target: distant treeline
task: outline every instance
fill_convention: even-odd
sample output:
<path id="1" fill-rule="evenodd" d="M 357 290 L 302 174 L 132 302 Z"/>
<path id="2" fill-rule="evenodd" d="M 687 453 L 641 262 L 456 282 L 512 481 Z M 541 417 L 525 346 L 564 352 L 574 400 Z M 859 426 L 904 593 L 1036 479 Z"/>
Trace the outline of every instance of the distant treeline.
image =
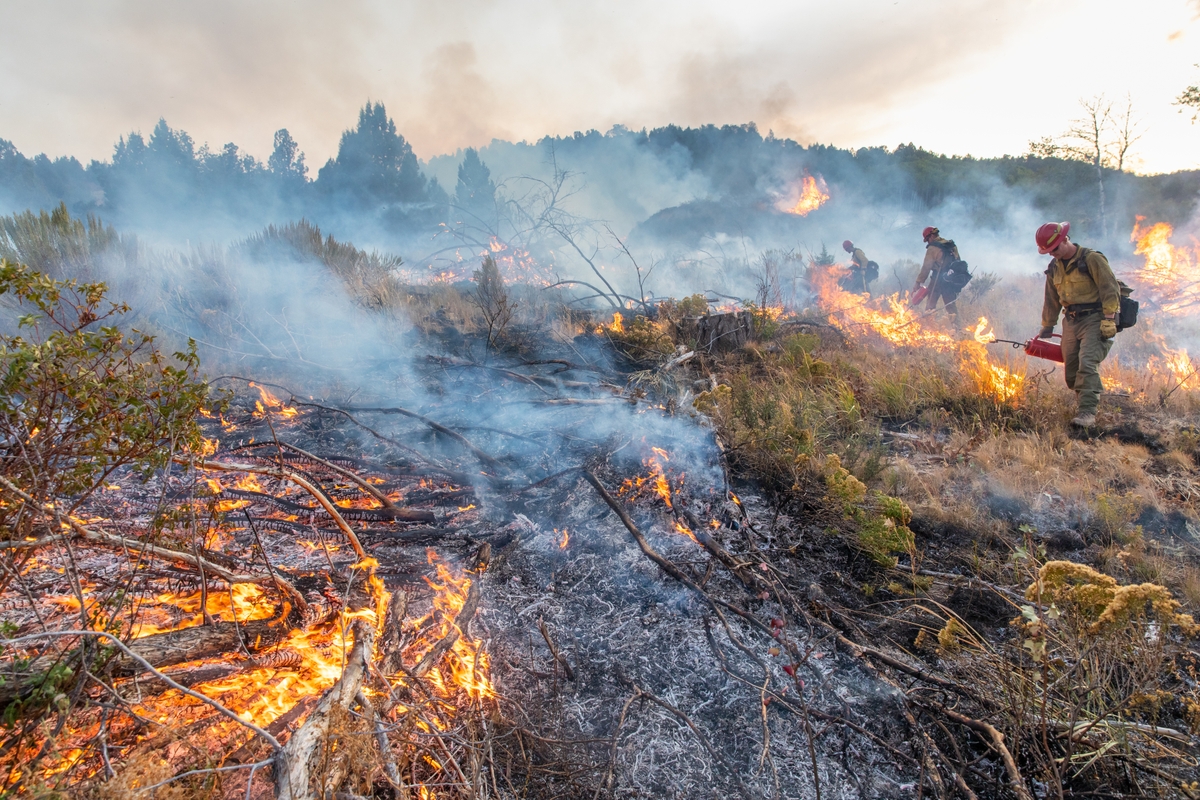
<path id="1" fill-rule="evenodd" d="M 230 239 L 270 225 L 305 217 L 338 234 L 381 245 L 400 245 L 462 221 L 464 213 L 496 203 L 499 179 L 474 150 L 459 155 L 458 184 L 447 188 L 427 174 L 382 104 L 368 104 L 360 112 L 357 125 L 343 134 L 337 154 L 312 176 L 297 143 L 285 128 L 275 134 L 273 153 L 264 164 L 231 142 L 218 150 L 196 146 L 191 137 L 161 120 L 147 138 L 136 132 L 120 139 L 110 161 L 83 164 L 73 157 L 24 156 L 9 142 L 0 138 L 0 213 L 53 208 L 62 203 L 76 216 L 97 215 L 122 229 L 176 239 Z M 821 175 L 842 201 L 924 215 L 952 206 L 978 226 L 998 228 L 1009 223 L 1015 196 L 1048 218 L 1070 218 L 1079 231 L 1096 230 L 1099 210 L 1096 172 L 1088 163 L 1026 156 L 982 159 L 936 155 L 913 145 L 850 150 L 824 145 L 802 146 L 791 140 L 762 135 L 753 124 L 735 126 L 669 127 L 638 131 L 622 128 L 546 138 L 534 144 L 492 143 L 485 155 L 499 147 L 536 148 L 552 155 L 554 168 L 597 173 L 613 161 L 649 155 L 673 173 L 695 178 L 707 200 L 754 203 L 806 172 Z M 1136 213 L 1178 224 L 1192 217 L 1200 184 L 1200 171 L 1144 176 L 1105 171 L 1109 236 L 1128 230 Z M 636 222 L 663 210 L 645 189 L 630 185 L 623 201 Z M 613 192 L 612 187 L 596 180 L 597 191 Z"/>

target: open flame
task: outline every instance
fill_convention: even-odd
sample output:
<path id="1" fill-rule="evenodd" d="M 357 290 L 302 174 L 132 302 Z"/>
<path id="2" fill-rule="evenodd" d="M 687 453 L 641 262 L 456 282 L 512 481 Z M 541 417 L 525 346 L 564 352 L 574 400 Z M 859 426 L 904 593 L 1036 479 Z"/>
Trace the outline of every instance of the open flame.
<path id="1" fill-rule="evenodd" d="M 651 455 L 643 459 L 643 463 L 648 469 L 648 474 L 625 480 L 620 488 L 618 493 L 635 496 L 647 485 L 664 503 L 668 509 L 673 509 L 672 496 L 672 490 L 665 473 L 663 463 L 670 460 L 666 451 L 657 447 L 651 447 Z"/>
<path id="2" fill-rule="evenodd" d="M 687 536 L 694 542 L 701 544 L 690 528 L 677 520 L 674 523 L 674 527 L 677 532 Z"/>
<path id="3" fill-rule="evenodd" d="M 602 323 L 596 327 L 594 332 L 597 334 L 612 333 L 621 334 L 625 333 L 625 328 L 623 322 L 623 315 L 618 311 L 613 313 L 613 319 L 610 325 Z"/>
<path id="4" fill-rule="evenodd" d="M 818 305 L 828 316 L 830 323 L 856 338 L 872 333 L 895 345 L 928 347 L 944 351 L 951 351 L 957 347 L 955 336 L 922 324 L 925 317 L 904 303 L 898 293 L 887 297 L 872 299 L 845 291 L 837 284 L 841 269 L 835 265 L 814 265 L 810 271 L 810 278 L 816 291 Z"/>
<path id="5" fill-rule="evenodd" d="M 1161 311 L 1174 314 L 1200 301 L 1200 243 L 1193 241 L 1192 247 L 1176 246 L 1170 242 L 1174 232 L 1172 226 L 1164 221 L 1145 227 L 1141 226 L 1145 217 L 1138 216 L 1131 234 L 1131 239 L 1135 244 L 1134 253 L 1144 257 L 1144 263 L 1132 276 L 1134 281 L 1139 284 L 1158 302 Z"/>
<path id="6" fill-rule="evenodd" d="M 1008 403 L 1020 398 L 1025 384 L 1025 369 L 1012 370 L 991 361 L 986 351 L 981 348 L 973 354 L 964 353 L 963 369 L 972 378 L 979 393 L 999 403 Z"/>
<path id="7" fill-rule="evenodd" d="M 274 410 L 285 419 L 291 419 L 298 415 L 298 410 L 294 407 L 286 405 L 272 393 L 261 385 L 251 381 L 248 385 L 259 392 L 261 399 L 255 403 L 257 411 L 264 416 L 267 409 Z"/>
<path id="8" fill-rule="evenodd" d="M 428 562 L 436 567 L 437 579 L 424 578 L 434 592 L 432 616 L 434 623 L 416 644 L 418 649 L 425 650 L 455 630 L 460 634 L 446 657 L 444 672 L 441 666 L 432 668 L 428 675 L 431 682 L 444 697 L 450 697 L 458 690 L 465 691 L 471 699 L 495 698 L 495 690 L 490 677 L 490 656 L 483 648 L 481 641 L 468 638 L 455 624 L 455 618 L 465 605 L 473 579 L 466 574 L 456 575 L 444 564 L 433 550 L 427 550 Z M 419 628 L 431 619 L 427 616 L 414 624 Z"/>
<path id="9" fill-rule="evenodd" d="M 981 316 L 973 332 L 974 340 L 981 344 L 987 344 L 996 341 L 996 337 L 993 330 L 986 317 Z"/>
<path id="10" fill-rule="evenodd" d="M 801 216 L 805 216 L 823 205 L 830 197 L 825 181 L 819 175 L 815 177 L 805 172 L 798 186 L 794 187 L 780 209 L 790 214 Z M 791 203 L 791 197 L 796 197 L 795 203 Z"/>

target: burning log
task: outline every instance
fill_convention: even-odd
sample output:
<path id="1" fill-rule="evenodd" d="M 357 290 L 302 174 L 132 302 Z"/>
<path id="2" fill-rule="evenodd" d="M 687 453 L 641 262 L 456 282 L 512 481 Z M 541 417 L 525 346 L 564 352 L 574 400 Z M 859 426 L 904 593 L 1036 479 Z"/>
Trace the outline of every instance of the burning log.
<path id="1" fill-rule="evenodd" d="M 343 519 L 352 519 L 356 521 L 392 521 L 415 522 L 436 522 L 436 516 L 433 512 L 426 510 L 393 506 L 377 509 L 363 509 L 348 507 L 338 508 Z M 290 513 L 311 515 L 317 512 L 318 508 L 296 503 L 285 498 L 251 490 L 222 488 L 219 496 L 225 496 L 263 502 L 273 505 Z"/>
<path id="2" fill-rule="evenodd" d="M 468 634 L 469 625 L 477 608 L 481 594 L 480 581 L 476 579 L 471 581 L 466 600 L 456 616 L 449 632 L 445 635 L 430 649 L 410 672 L 414 677 L 422 677 L 428 673 L 454 645 L 462 635 Z"/>
<path id="3" fill-rule="evenodd" d="M 374 639 L 374 631 L 368 626 L 356 621 L 351 630 L 354 644 L 348 656 L 342 676 L 324 695 L 302 726 L 289 740 L 277 756 L 276 771 L 276 797 L 280 800 L 313 800 L 319 796 L 312 791 L 312 759 L 321 741 L 326 738 L 335 708 L 347 710 L 360 692 L 368 670 Z M 321 787 L 321 796 L 337 788 L 336 786 Z"/>
<path id="4" fill-rule="evenodd" d="M 151 635 L 129 642 L 131 651 L 154 667 L 162 667 L 239 652 L 248 654 L 271 647 L 286 636 L 287 628 L 279 617 L 272 620 L 259 620 L 245 623 L 219 622 Z M 118 656 L 112 664 L 113 674 L 131 677 L 141 671 L 136 660 L 129 656 Z"/>
<path id="5" fill-rule="evenodd" d="M 272 583 L 295 602 L 298 610 L 302 613 L 306 610 L 307 604 L 303 597 L 290 582 L 276 574 L 264 575 L 240 575 L 199 556 L 91 529 L 69 515 L 64 517 L 57 509 L 50 505 L 40 506 L 27 494 L 1 476 L 0 483 L 20 497 L 26 503 L 57 522 L 60 528 L 68 528 L 90 543 L 114 547 L 134 553 L 148 553 L 194 566 L 230 584 L 245 583 L 265 584 Z"/>

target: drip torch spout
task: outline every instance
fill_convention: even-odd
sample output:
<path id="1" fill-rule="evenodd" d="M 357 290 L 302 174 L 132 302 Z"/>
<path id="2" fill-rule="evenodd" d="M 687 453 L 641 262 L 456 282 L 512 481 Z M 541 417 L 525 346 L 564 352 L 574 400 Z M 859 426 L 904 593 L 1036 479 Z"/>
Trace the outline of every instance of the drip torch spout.
<path id="1" fill-rule="evenodd" d="M 1028 342 L 1020 342 L 1012 340 L 998 339 L 994 339 L 987 343 L 990 344 L 1002 343 L 1009 344 L 1015 349 L 1025 348 L 1028 344 Z"/>

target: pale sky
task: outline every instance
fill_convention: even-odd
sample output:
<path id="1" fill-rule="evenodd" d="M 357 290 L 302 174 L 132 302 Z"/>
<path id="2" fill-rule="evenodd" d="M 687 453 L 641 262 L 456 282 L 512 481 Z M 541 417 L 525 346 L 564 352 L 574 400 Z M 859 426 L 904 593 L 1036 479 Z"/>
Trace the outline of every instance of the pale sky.
<path id="1" fill-rule="evenodd" d="M 25 152 L 107 159 L 117 138 L 133 129 L 148 134 L 160 116 L 216 149 L 229 140 L 265 160 L 276 128 L 288 127 L 314 170 L 336 151 L 338 138 L 367 99 L 383 102 L 422 159 L 500 138 L 518 140 L 591 129 L 756 122 L 762 132 L 850 148 L 913 142 L 933 151 L 981 156 L 1024 153 L 1029 140 L 1060 133 L 1078 113 L 1078 99 L 1103 94 L 1122 103 L 1128 93 L 1145 134 L 1135 147 L 1139 172 L 1200 168 L 1200 128 L 1171 104 L 1186 85 L 1200 82 L 1200 0 L 845 0 L 727 0 L 571 2 L 567 0 L 342 0 L 336 3 L 311 0 L 0 0 L 0 135 Z"/>

